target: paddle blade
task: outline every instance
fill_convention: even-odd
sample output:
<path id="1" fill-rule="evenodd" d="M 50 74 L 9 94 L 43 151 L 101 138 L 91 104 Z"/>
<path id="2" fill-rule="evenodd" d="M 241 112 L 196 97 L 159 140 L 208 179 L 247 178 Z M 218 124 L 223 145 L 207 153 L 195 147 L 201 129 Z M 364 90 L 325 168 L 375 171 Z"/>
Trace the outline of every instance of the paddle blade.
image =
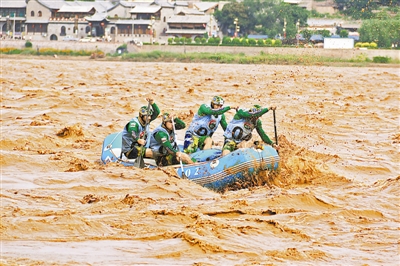
<path id="1" fill-rule="evenodd" d="M 181 166 L 181 178 L 184 179 L 188 179 L 188 178 L 185 173 L 184 170 L 182 162 L 180 162 Z"/>
<path id="2" fill-rule="evenodd" d="M 144 160 L 142 156 L 138 156 L 134 164 L 134 167 L 140 168 L 144 168 L 145 167 Z"/>

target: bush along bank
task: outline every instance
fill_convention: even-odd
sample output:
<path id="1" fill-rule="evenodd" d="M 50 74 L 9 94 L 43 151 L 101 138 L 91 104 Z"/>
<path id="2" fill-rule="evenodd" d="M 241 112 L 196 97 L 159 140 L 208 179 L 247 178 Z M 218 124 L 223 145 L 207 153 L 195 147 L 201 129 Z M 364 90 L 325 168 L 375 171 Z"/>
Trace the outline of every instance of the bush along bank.
<path id="1" fill-rule="evenodd" d="M 93 53 L 96 51 L 78 50 L 62 49 L 62 50 L 51 48 L 40 48 L 35 49 L 31 48 L 25 48 L 21 49 L 10 47 L 3 47 L 1 48 L 0 49 L 0 53 L 2 54 L 19 55 L 48 55 L 52 56 L 56 55 L 75 56 L 89 56 Z"/>
<path id="2" fill-rule="evenodd" d="M 29 41 L 27 41 L 25 47 L 21 49 L 12 47 L 0 47 L 0 54 L 21 55 L 74 56 L 88 56 L 92 59 L 116 60 L 144 62 L 158 61 L 173 62 L 204 62 L 228 64 L 270 64 L 303 65 L 338 65 L 342 64 L 348 66 L 354 65 L 361 66 L 371 63 L 385 63 L 400 64 L 399 60 L 393 60 L 392 58 L 383 56 L 376 56 L 371 59 L 366 56 L 358 56 L 351 59 L 347 59 L 332 57 L 309 55 L 277 54 L 266 53 L 262 51 L 256 55 L 247 55 L 244 53 L 223 53 L 199 52 L 181 53 L 155 50 L 150 52 L 141 52 L 129 53 L 124 45 L 120 46 L 115 53 L 106 54 L 102 51 L 96 48 L 95 50 L 74 50 L 66 49 L 44 48 L 36 49 L 32 48 Z"/>
<path id="3" fill-rule="evenodd" d="M 270 54 L 261 51 L 259 55 L 252 56 L 241 53 L 236 54 L 224 53 L 210 53 L 206 52 L 202 53 L 179 53 L 160 51 L 150 51 L 152 52 L 133 53 L 115 54 L 110 56 L 120 56 L 121 60 L 141 62 L 161 61 L 170 62 L 207 62 L 227 64 L 257 64 L 286 65 L 337 65 L 343 64 L 349 66 L 349 65 L 362 66 L 371 63 L 390 63 L 399 64 L 398 60 L 393 60 L 388 57 L 374 57 L 370 60 L 367 56 L 357 57 L 349 60 L 332 57 L 328 57 L 311 55 L 301 55 L 301 56 L 290 54 Z"/>

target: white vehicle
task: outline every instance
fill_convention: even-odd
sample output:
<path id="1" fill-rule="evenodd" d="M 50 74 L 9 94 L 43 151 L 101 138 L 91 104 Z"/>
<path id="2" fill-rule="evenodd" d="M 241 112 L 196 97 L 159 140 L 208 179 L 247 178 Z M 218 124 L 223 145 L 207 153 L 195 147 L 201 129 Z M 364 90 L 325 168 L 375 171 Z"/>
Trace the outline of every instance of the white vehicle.
<path id="1" fill-rule="evenodd" d="M 85 37 L 81 39 L 80 38 L 79 42 L 96 42 L 96 38 L 87 37 Z"/>
<path id="2" fill-rule="evenodd" d="M 64 37 L 63 40 L 64 41 L 78 41 L 79 39 L 75 37 L 68 35 Z"/>
<path id="3" fill-rule="evenodd" d="M 142 41 L 138 40 L 139 39 L 134 39 L 133 41 L 135 45 L 137 45 L 139 47 L 143 46 L 143 45 Z"/>
<path id="4" fill-rule="evenodd" d="M 136 39 L 125 39 L 124 42 L 127 43 L 133 44 L 139 47 L 143 46 L 143 43 L 139 40 L 135 38 Z"/>

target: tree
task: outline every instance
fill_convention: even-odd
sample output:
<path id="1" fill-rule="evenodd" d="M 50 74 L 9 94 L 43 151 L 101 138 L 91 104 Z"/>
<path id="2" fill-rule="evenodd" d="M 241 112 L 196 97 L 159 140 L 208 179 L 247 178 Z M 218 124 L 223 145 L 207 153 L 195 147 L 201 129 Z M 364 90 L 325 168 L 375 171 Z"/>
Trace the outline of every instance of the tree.
<path id="1" fill-rule="evenodd" d="M 354 19 L 371 19 L 375 18 L 374 10 L 378 10 L 379 8 L 384 6 L 389 7 L 400 7 L 400 0 L 375 0 L 377 1 L 369 0 L 334 0 L 338 9 L 345 15 L 353 18 Z"/>
<path id="2" fill-rule="evenodd" d="M 313 33 L 318 34 L 319 34 L 323 36 L 324 37 L 329 37 L 331 35 L 329 30 L 318 30 Z"/>
<path id="3" fill-rule="evenodd" d="M 278 30 L 277 34 L 283 32 L 284 22 L 286 18 L 286 37 L 291 39 L 296 37 L 297 31 L 296 23 L 299 21 L 301 26 L 307 24 L 307 21 L 309 12 L 306 10 L 296 5 L 292 5 L 282 2 L 278 5 L 274 6 L 273 13 L 279 21 L 278 26 L 274 28 Z M 274 32 L 269 32 L 272 33 Z"/>
<path id="4" fill-rule="evenodd" d="M 252 28 L 251 25 L 253 23 L 249 17 L 248 10 L 243 3 L 234 2 L 234 3 L 224 5 L 223 9 L 221 11 L 217 10 L 214 15 L 220 24 L 220 28 L 224 34 L 228 34 L 228 35 L 232 36 L 235 31 L 235 26 L 234 21 L 237 17 L 238 21 L 238 25 L 240 26 L 240 31 L 245 33 Z"/>
<path id="5" fill-rule="evenodd" d="M 360 37 L 361 42 L 377 42 L 379 47 L 391 47 L 391 44 L 394 43 L 399 42 L 400 38 L 400 19 L 394 19 L 382 20 L 374 19 L 372 20 L 367 20 L 363 21 L 361 28 L 359 29 Z"/>
<path id="6" fill-rule="evenodd" d="M 339 34 L 341 38 L 347 38 L 349 34 L 350 33 L 346 30 L 342 29 Z"/>
<path id="7" fill-rule="evenodd" d="M 380 5 L 392 7 L 395 6 L 399 6 L 400 8 L 400 1 L 396 0 L 379 0 L 378 2 Z"/>
<path id="8" fill-rule="evenodd" d="M 295 38 L 297 31 L 296 23 L 300 20 L 300 25 L 306 25 L 309 12 L 306 10 L 296 5 L 287 4 L 277 0 L 243 0 L 243 2 L 239 3 L 226 4 L 222 10 L 223 11 L 216 11 L 215 15 L 220 23 L 223 33 L 232 36 L 234 32 L 235 25 L 233 23 L 235 18 L 238 18 L 238 23 L 240 27 L 240 32 L 246 35 L 253 32 L 267 35 L 273 37 L 278 34 L 283 35 L 284 22 L 286 19 L 286 32 L 287 38 Z"/>
<path id="9" fill-rule="evenodd" d="M 256 28 L 260 28 L 264 23 L 266 19 L 266 16 L 271 9 L 272 7 L 276 5 L 276 1 L 274 0 L 244 0 L 243 3 L 248 10 L 248 12 L 249 16 L 253 23 L 252 24 L 252 30 L 256 30 Z"/>
<path id="10" fill-rule="evenodd" d="M 302 33 L 304 38 L 307 40 L 311 39 L 310 38 L 313 34 L 314 33 L 310 30 L 307 29 L 300 32 Z"/>

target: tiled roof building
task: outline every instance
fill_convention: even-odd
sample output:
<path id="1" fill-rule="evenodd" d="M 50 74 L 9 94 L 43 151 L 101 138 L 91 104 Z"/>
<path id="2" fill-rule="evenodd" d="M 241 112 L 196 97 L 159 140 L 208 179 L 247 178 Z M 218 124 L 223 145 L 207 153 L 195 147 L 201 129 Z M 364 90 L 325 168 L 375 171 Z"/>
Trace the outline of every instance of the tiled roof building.
<path id="1" fill-rule="evenodd" d="M 87 36 L 100 37 L 106 36 L 109 40 L 120 42 L 136 38 L 146 42 L 166 41 L 170 37 L 190 37 L 203 36 L 207 31 L 215 35 L 218 34 L 218 26 L 213 16 L 208 13 L 218 7 L 217 3 L 195 6 L 185 1 L 139 1 L 103 1 L 97 0 L 88 2 L 84 1 L 44 0 L 0 0 L 0 24 L 1 34 L 19 38 L 23 36 L 33 40 L 59 40 L 68 35 L 80 39 Z"/>

